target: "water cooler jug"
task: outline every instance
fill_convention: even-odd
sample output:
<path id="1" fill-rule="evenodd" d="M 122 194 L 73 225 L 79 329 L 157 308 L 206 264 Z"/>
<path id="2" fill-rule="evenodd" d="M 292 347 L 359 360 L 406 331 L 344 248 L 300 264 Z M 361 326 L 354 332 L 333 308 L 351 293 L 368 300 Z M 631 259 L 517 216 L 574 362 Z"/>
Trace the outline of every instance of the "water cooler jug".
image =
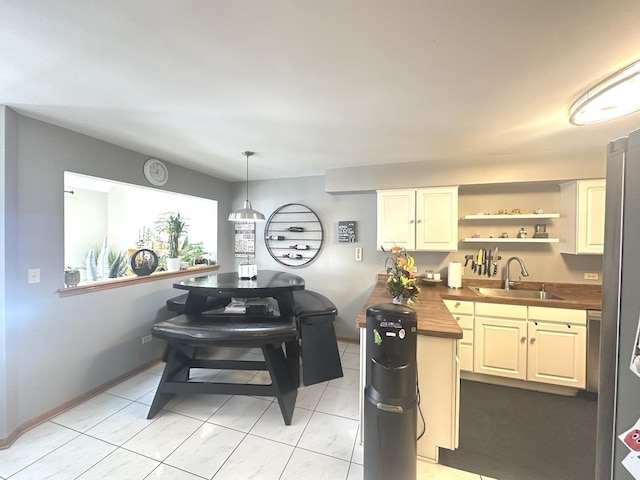
<path id="1" fill-rule="evenodd" d="M 378 304 L 367 308 L 366 325 L 366 380 L 364 406 L 364 480 L 416 480 L 417 439 L 417 370 L 416 359 L 417 325 L 416 312 L 409 307 L 393 304 Z"/>

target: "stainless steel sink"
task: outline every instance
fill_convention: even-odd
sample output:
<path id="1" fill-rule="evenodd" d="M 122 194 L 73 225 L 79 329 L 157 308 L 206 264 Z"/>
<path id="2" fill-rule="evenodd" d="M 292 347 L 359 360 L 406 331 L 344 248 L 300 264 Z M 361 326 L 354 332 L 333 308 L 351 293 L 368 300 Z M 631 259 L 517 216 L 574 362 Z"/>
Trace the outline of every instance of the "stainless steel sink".
<path id="1" fill-rule="evenodd" d="M 547 292 L 534 290 L 528 290 L 512 289 L 508 290 L 496 288 L 475 287 L 471 287 L 471 289 L 480 295 L 494 297 L 517 298 L 540 299 L 564 300 L 564 298 Z"/>

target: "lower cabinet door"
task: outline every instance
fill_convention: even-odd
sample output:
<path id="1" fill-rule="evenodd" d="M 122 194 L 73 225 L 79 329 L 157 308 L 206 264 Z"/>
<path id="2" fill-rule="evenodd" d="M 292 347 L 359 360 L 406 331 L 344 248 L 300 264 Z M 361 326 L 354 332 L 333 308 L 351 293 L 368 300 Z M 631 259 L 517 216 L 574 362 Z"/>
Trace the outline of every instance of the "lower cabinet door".
<path id="1" fill-rule="evenodd" d="M 476 315 L 474 333 L 474 372 L 517 379 L 526 379 L 527 369 L 527 321 L 490 318 L 480 317 Z"/>
<path id="2" fill-rule="evenodd" d="M 551 384 L 582 388 L 586 388 L 586 327 L 582 326 L 557 323 L 529 322 L 528 329 L 528 380 Z"/>

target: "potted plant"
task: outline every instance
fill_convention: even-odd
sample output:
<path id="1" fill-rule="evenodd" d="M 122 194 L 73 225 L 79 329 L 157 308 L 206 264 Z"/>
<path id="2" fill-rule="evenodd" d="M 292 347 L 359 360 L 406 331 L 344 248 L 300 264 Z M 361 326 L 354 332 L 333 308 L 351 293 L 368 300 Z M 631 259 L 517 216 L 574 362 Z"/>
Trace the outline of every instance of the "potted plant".
<path id="1" fill-rule="evenodd" d="M 65 267 L 65 283 L 67 287 L 74 287 L 78 285 L 80 281 L 80 272 L 78 268 L 72 267 Z"/>
<path id="2" fill-rule="evenodd" d="M 193 243 L 194 244 L 189 243 L 184 246 L 181 252 L 181 261 L 186 262 L 190 265 L 188 266 L 201 265 L 209 265 L 209 260 L 204 256 L 208 254 L 204 249 L 203 242 Z"/>
<path id="3" fill-rule="evenodd" d="M 159 233 L 163 233 L 167 235 L 167 254 L 166 263 L 168 271 L 176 271 L 180 269 L 180 240 L 181 236 L 187 233 L 186 229 L 187 225 L 184 217 L 181 217 L 179 212 L 175 214 L 171 211 L 160 216 L 156 221 L 156 228 Z"/>

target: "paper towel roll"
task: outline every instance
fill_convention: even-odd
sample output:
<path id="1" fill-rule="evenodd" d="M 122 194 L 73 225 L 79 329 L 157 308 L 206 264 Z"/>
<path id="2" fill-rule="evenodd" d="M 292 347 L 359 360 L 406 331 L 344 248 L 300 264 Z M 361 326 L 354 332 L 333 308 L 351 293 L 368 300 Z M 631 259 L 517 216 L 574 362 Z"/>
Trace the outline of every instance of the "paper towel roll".
<path id="1" fill-rule="evenodd" d="M 449 262 L 448 267 L 448 284 L 449 288 L 461 288 L 462 276 L 462 264 L 459 262 Z"/>

